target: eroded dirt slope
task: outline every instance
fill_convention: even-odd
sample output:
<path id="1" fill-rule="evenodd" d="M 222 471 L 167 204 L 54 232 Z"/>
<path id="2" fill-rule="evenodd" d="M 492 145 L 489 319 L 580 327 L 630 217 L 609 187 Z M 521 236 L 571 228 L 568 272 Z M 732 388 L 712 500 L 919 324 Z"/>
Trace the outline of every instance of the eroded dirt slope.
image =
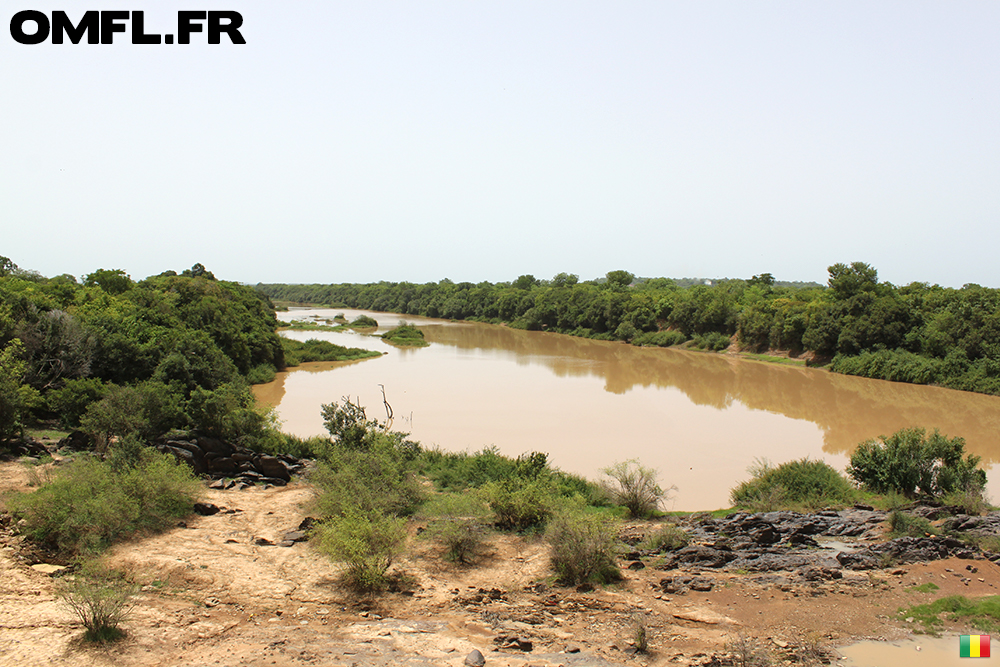
<path id="1" fill-rule="evenodd" d="M 968 561 L 949 560 L 866 573 L 845 573 L 843 579 L 823 582 L 778 582 L 748 575 L 699 571 L 626 570 L 623 584 L 590 592 L 550 586 L 546 544 L 507 535 L 492 539 L 489 555 L 475 568 L 444 563 L 435 545 L 416 535 L 420 526 L 413 524 L 408 557 L 396 565 L 414 582 L 408 593 L 389 593 L 374 600 L 355 599 L 337 585 L 338 568 L 303 542 L 287 548 L 274 545 L 304 518 L 312 489 L 297 481 L 287 487 L 238 491 L 205 490 L 205 500 L 227 509 L 213 516 L 195 516 L 165 533 L 117 546 L 108 556 L 109 565 L 126 570 L 143 588 L 123 642 L 105 650 L 81 644 L 82 628 L 56 597 L 57 580 L 32 568 L 18 537 L 5 529 L 0 554 L 0 665 L 462 665 L 471 650 L 480 649 L 491 666 L 704 664 L 722 653 L 726 642 L 739 634 L 761 640 L 776 658 L 789 660 L 817 642 L 829 648 L 856 638 L 905 636 L 909 628 L 897 610 L 945 594 L 995 594 L 1000 581 L 1000 568 L 986 561 L 974 561 L 978 571 L 969 577 Z M 660 579 L 688 573 L 710 578 L 711 591 L 664 594 Z M 28 489 L 28 476 L 22 465 L 0 464 L 0 489 Z M 646 622 L 651 653 L 636 656 L 628 652 L 638 617 Z M 914 592 L 913 585 L 930 582 L 941 587 L 934 594 Z"/>

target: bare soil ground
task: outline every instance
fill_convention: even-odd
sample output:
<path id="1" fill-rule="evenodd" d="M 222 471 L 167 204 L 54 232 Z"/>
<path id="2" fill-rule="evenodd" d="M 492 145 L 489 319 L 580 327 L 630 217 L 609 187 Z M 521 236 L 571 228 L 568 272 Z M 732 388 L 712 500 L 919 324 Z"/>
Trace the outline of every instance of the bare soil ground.
<path id="1" fill-rule="evenodd" d="M 818 644 L 829 649 L 860 638 L 899 638 L 909 633 L 897 610 L 944 595 L 996 595 L 1000 568 L 987 561 L 948 560 L 865 573 L 846 572 L 840 581 L 777 586 L 756 580 L 752 575 L 688 570 L 716 580 L 712 591 L 665 595 L 658 583 L 664 576 L 682 574 L 654 569 L 626 570 L 622 584 L 587 592 L 552 585 L 545 541 L 506 535 L 493 537 L 487 556 L 474 567 L 445 563 L 438 548 L 412 530 L 408 556 L 394 567 L 408 575 L 412 588 L 367 600 L 354 597 L 338 585 L 338 567 L 303 542 L 290 547 L 260 544 L 261 538 L 274 544 L 304 518 L 313 489 L 298 481 L 287 487 L 238 491 L 205 490 L 204 499 L 230 511 L 187 519 L 186 526 L 117 546 L 106 556 L 110 565 L 125 571 L 143 587 L 123 641 L 103 649 L 82 643 L 82 627 L 56 596 L 59 580 L 32 568 L 33 553 L 9 527 L 0 530 L 0 665 L 276 665 L 413 665 L 462 666 L 470 650 L 480 649 L 489 667 L 707 664 L 714 658 L 724 659 L 726 643 L 738 635 L 758 639 L 780 661 L 800 660 L 804 652 Z M 0 463 L 0 492 L 29 489 L 29 471 L 18 463 Z M 637 617 L 645 621 L 650 651 L 642 655 L 632 652 Z M 497 645 L 502 636 L 531 642 L 530 652 Z M 941 587 L 933 593 L 914 593 L 912 586 L 930 581 Z M 644 525 L 632 524 L 629 532 L 643 531 Z"/>

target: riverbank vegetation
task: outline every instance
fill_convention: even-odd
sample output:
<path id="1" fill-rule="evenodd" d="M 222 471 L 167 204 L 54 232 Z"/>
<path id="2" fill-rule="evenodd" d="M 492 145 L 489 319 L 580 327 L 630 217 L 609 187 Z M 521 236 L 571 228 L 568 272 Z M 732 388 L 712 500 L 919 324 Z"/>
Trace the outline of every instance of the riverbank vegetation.
<path id="1" fill-rule="evenodd" d="M 156 532 L 175 524 L 178 519 L 190 514 L 201 487 L 189 467 L 178 463 L 172 457 L 147 447 L 137 437 L 127 437 L 113 445 L 106 459 L 84 456 L 69 463 L 52 480 L 33 492 L 15 496 L 9 500 L 9 510 L 23 521 L 22 532 L 37 543 L 69 555 L 86 557 L 102 551 L 114 542 L 142 533 Z"/>
<path id="2" fill-rule="evenodd" d="M 115 439 L 134 434 L 149 442 L 173 432 L 195 432 L 228 437 L 242 445 L 259 448 L 275 447 L 285 436 L 278 431 L 273 418 L 256 407 L 249 385 L 273 379 L 275 371 L 304 361 L 355 359 L 379 354 L 315 341 L 300 342 L 282 339 L 277 333 L 279 324 L 269 299 L 248 286 L 220 280 L 199 263 L 179 274 L 171 270 L 136 282 L 122 270 L 99 269 L 79 280 L 66 274 L 50 278 L 20 268 L 8 258 L 0 258 L 0 450 L 16 446 L 28 426 L 50 424 L 68 430 L 82 430 L 100 451 Z"/>
<path id="3" fill-rule="evenodd" d="M 749 468 L 750 478 L 731 489 L 731 500 L 734 506 L 752 511 L 771 511 L 779 509 L 815 510 L 827 507 L 841 507 L 860 502 L 872 503 L 893 510 L 913 501 L 928 501 L 956 506 L 969 514 L 977 515 L 987 508 L 985 497 L 986 473 L 978 467 L 981 457 L 966 453 L 963 438 L 949 438 L 936 431 L 928 435 L 924 429 L 911 428 L 860 443 L 852 454 L 846 477 L 823 461 L 803 459 L 774 466 L 765 460 L 759 460 Z M 910 526 L 899 523 L 891 526 L 892 530 L 908 531 Z"/>
<path id="4" fill-rule="evenodd" d="M 428 534 L 442 545 L 443 558 L 461 563 L 473 563 L 488 538 L 488 527 L 510 531 L 548 534 L 556 553 L 554 564 L 560 577 L 572 583 L 613 581 L 618 570 L 614 560 L 617 519 L 622 515 L 599 485 L 552 468 L 545 454 L 533 453 L 516 458 L 506 457 L 490 447 L 477 453 L 449 453 L 421 447 L 384 423 L 367 417 L 363 407 L 346 398 L 340 402 L 324 405 L 322 411 L 330 437 L 317 445 L 318 464 L 311 479 L 321 490 L 314 509 L 322 517 L 316 532 L 321 550 L 347 565 L 344 583 L 361 593 L 374 593 L 395 584 L 387 572 L 405 540 L 405 518 L 417 515 L 429 521 Z M 434 483 L 430 488 L 418 482 L 422 478 Z M 656 472 L 645 469 L 645 475 L 655 478 Z"/>
<path id="5" fill-rule="evenodd" d="M 415 326 L 405 322 L 380 336 L 385 340 L 397 346 L 404 347 L 425 347 L 430 344 L 426 342 L 423 332 Z"/>
<path id="6" fill-rule="evenodd" d="M 306 303 L 338 303 L 348 307 L 459 320 L 473 320 L 649 346 L 686 346 L 715 351 L 731 348 L 753 353 L 779 349 L 824 365 L 836 372 L 874 378 L 941 386 L 990 394 L 1000 394 L 1000 290 L 969 284 L 957 289 L 915 282 L 902 287 L 878 280 L 876 269 L 861 262 L 830 265 L 828 285 L 777 282 L 768 272 L 744 279 L 709 281 L 680 281 L 661 278 L 641 279 L 626 271 L 612 271 L 600 280 L 580 281 L 577 276 L 563 273 L 545 281 L 526 274 L 508 283 L 455 283 L 449 280 L 424 284 L 383 282 L 367 284 L 309 285 L 257 284 L 256 289 L 271 298 Z"/>

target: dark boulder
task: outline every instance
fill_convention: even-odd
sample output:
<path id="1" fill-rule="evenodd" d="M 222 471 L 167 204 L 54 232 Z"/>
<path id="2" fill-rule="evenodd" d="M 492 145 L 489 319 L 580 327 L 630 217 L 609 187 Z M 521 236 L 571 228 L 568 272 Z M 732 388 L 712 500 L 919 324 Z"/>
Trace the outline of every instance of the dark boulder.
<path id="1" fill-rule="evenodd" d="M 208 516 L 216 514 L 220 511 L 219 507 L 210 503 L 199 503 L 194 504 L 193 508 L 195 513 L 204 516 Z"/>
<path id="2" fill-rule="evenodd" d="M 267 477 L 282 479 L 286 482 L 290 481 L 291 476 L 285 463 L 276 457 L 264 455 L 260 457 L 257 463 L 256 467 Z"/>
<path id="3" fill-rule="evenodd" d="M 185 463 L 191 467 L 196 474 L 204 474 L 208 472 L 203 459 L 196 456 L 189 450 L 169 445 L 163 445 L 158 448 L 167 453 L 173 454 L 177 460 Z"/>
<path id="4" fill-rule="evenodd" d="M 212 459 L 208 464 L 212 473 L 234 473 L 237 469 L 237 464 L 232 458 L 224 457 Z"/>
<path id="5" fill-rule="evenodd" d="M 235 449 L 232 445 L 216 438 L 202 436 L 197 438 L 196 443 L 204 452 L 213 454 L 224 457 L 229 457 L 234 453 Z"/>
<path id="6" fill-rule="evenodd" d="M 676 551 L 661 565 L 657 566 L 658 569 L 673 569 L 680 565 L 697 565 L 710 568 L 719 568 L 737 557 L 732 551 L 716 549 L 704 546 L 688 546 Z"/>
<path id="7" fill-rule="evenodd" d="M 60 448 L 67 448 L 76 451 L 86 451 L 92 449 L 94 445 L 94 439 L 89 435 L 79 430 L 75 430 L 70 432 L 67 436 L 58 441 L 57 446 Z"/>

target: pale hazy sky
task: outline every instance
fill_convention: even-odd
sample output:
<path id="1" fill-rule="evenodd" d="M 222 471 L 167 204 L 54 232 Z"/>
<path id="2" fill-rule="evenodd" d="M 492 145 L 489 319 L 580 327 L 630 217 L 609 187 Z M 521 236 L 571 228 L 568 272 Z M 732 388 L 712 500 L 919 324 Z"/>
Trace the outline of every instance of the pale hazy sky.
<path id="1" fill-rule="evenodd" d="M 643 276 L 744 277 L 766 271 L 783 280 L 825 280 L 829 264 L 862 260 L 876 266 L 883 281 L 1000 286 L 1000 1 L 655 2 L 354 0 L 125 2 L 4 2 L 0 54 L 0 254 L 48 276 L 120 267 L 136 278 L 202 263 L 222 278 L 247 282 L 502 281 L 527 273 L 546 279 L 563 270 L 590 279 L 621 268 Z M 203 33 L 186 45 L 132 45 L 128 34 L 116 34 L 114 45 L 18 45 L 7 28 L 15 11 L 55 8 L 78 20 L 85 10 L 145 10 L 147 32 L 175 33 L 177 9 L 221 9 L 241 11 L 246 45 L 208 45 Z"/>

